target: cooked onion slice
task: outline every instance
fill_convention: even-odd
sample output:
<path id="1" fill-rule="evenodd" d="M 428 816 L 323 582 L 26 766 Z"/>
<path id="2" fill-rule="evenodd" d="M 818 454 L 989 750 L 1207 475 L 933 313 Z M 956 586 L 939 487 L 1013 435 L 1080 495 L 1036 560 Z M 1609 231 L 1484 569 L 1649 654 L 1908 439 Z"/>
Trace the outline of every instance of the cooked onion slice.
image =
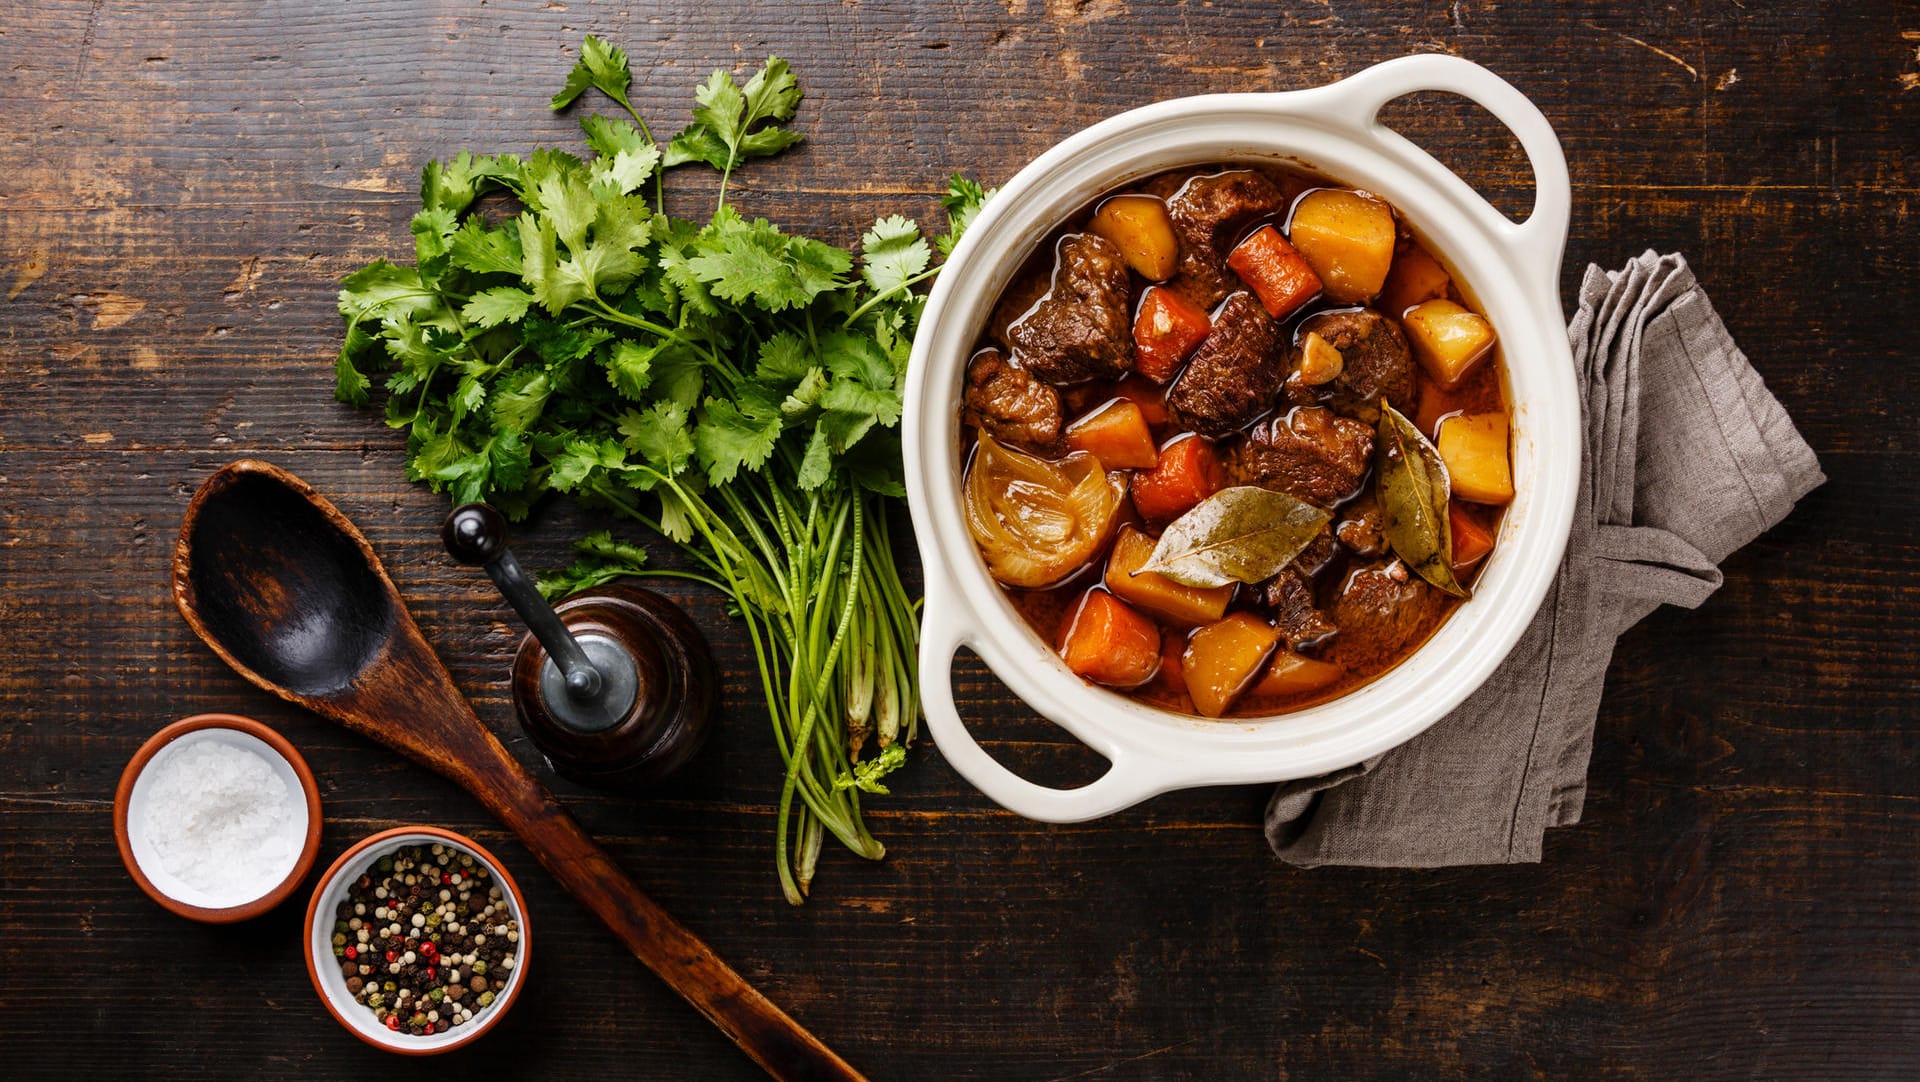
<path id="1" fill-rule="evenodd" d="M 965 479 L 965 507 L 969 528 L 994 578 L 1007 585 L 1036 589 L 1059 583 L 1094 559 L 1102 550 L 1112 530 L 1125 488 L 1125 471 L 1105 472 L 1094 455 L 1079 451 L 1053 462 L 1004 446 L 982 431 Z"/>

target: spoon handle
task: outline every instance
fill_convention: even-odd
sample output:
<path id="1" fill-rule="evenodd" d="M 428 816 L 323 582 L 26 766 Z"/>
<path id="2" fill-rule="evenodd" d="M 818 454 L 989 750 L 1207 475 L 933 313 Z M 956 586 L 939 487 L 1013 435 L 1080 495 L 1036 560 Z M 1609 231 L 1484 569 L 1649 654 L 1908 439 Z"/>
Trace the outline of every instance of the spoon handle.
<path id="1" fill-rule="evenodd" d="M 424 754 L 408 740 L 395 740 L 392 723 L 360 718 L 354 727 L 395 747 L 467 789 L 523 842 L 561 886 L 597 916 L 637 958 L 731 1038 L 772 1077 L 784 1080 L 863 1080 L 862 1075 L 756 989 L 640 889 L 557 800 L 481 723 L 416 631 L 401 667 L 438 672 L 404 690 L 413 735 L 437 734 L 437 747 Z M 375 718 L 398 716 L 396 711 L 374 709 Z"/>
<path id="2" fill-rule="evenodd" d="M 642 892 L 541 785 L 521 769 L 519 778 L 503 778 L 499 790 L 484 796 L 498 817 L 514 830 L 558 882 L 597 915 L 642 963 L 652 970 L 726 1034 L 775 1079 L 804 1080 L 861 1080 L 859 1073 L 717 957 L 709 947 Z"/>

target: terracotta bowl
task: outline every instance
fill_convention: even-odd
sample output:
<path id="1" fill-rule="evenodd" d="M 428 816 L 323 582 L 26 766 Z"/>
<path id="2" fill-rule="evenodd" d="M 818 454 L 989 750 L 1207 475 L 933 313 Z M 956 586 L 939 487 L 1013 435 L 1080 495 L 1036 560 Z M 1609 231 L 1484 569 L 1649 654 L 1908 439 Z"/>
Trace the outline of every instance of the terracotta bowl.
<path id="1" fill-rule="evenodd" d="M 462 1047 L 494 1027 L 520 995 L 531 954 L 530 927 L 521 889 L 496 856 L 465 835 L 432 826 L 405 826 L 378 832 L 350 847 L 322 874 L 306 913 L 304 947 L 309 975 L 329 1013 L 353 1034 L 374 1047 L 406 1055 L 431 1055 Z M 381 858 L 406 845 L 431 845 L 437 842 L 473 856 L 500 884 L 511 915 L 519 925 L 518 957 L 504 987 L 491 1005 L 475 1013 L 473 1022 L 432 1035 L 420 1036 L 385 1029 L 371 1009 L 355 1000 L 332 953 L 333 913 L 355 881 Z"/>
<path id="2" fill-rule="evenodd" d="M 263 914 L 287 899 L 310 872 L 318 854 L 322 818 L 318 787 L 311 771 L 294 746 L 274 730 L 250 718 L 230 714 L 213 713 L 191 716 L 167 726 L 148 739 L 137 751 L 119 779 L 114 806 L 115 837 L 123 862 L 139 887 L 163 907 L 181 916 L 209 923 L 232 923 Z M 270 763 L 290 789 L 303 795 L 294 805 L 304 818 L 302 847 L 290 871 L 269 890 L 246 897 L 217 897 L 168 873 L 142 829 L 130 829 L 130 824 L 144 822 L 151 790 L 144 771 L 164 749 L 201 741 L 223 743 L 255 752 Z"/>

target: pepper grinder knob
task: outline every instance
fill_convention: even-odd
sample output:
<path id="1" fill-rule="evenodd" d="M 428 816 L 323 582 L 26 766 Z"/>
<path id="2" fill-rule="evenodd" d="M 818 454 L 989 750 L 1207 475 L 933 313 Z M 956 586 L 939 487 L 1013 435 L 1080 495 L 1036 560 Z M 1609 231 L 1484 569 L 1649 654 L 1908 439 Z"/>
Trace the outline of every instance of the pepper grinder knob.
<path id="1" fill-rule="evenodd" d="M 455 508 L 443 523 L 442 540 L 449 554 L 464 564 L 483 566 L 496 586 L 547 652 L 552 671 L 542 674 L 541 691 L 547 706 L 562 723 L 588 732 L 613 726 L 628 713 L 638 695 L 637 674 L 632 657 L 615 641 L 599 636 L 587 642 L 576 639 L 521 568 L 507 544 L 507 523 L 499 511 L 487 504 L 474 501 Z"/>

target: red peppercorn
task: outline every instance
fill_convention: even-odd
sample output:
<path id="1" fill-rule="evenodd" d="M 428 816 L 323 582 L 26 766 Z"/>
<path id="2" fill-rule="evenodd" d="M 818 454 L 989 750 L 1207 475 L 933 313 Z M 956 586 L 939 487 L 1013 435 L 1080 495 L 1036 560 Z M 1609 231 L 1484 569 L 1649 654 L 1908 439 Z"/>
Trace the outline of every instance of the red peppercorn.
<path id="1" fill-rule="evenodd" d="M 390 1014 L 386 1019 L 385 1024 L 388 1029 L 397 1031 L 399 1027 L 397 1018 L 397 1014 Z"/>
<path id="2" fill-rule="evenodd" d="M 437 969 L 432 966 L 427 967 L 427 979 L 431 982 L 437 982 L 438 978 Z"/>
<path id="3" fill-rule="evenodd" d="M 394 950 L 389 950 L 385 952 L 385 960 L 389 963 L 396 961 L 398 956 Z"/>
<path id="4" fill-rule="evenodd" d="M 435 1031 L 433 1023 L 429 1023 L 424 1026 L 423 1035 L 432 1035 Z"/>

